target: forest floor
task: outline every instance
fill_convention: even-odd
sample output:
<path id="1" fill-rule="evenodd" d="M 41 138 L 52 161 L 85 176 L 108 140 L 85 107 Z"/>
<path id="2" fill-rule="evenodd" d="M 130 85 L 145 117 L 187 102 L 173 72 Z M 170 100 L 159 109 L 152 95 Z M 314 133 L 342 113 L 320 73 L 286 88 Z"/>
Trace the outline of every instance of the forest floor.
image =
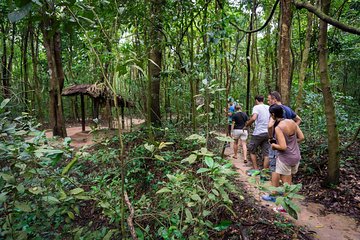
<path id="1" fill-rule="evenodd" d="M 287 218 L 297 226 L 305 226 L 307 229 L 307 233 L 313 233 L 314 239 L 339 240 L 343 239 L 350 240 L 360 239 L 360 233 L 359 220 L 339 213 L 329 213 L 324 205 L 318 203 L 310 202 L 305 194 L 305 199 L 296 202 L 300 207 L 302 211 L 298 214 L 299 219 L 295 220 L 286 213 L 280 213 L 283 217 Z M 239 174 L 238 180 L 242 186 L 244 191 L 247 196 L 253 196 L 252 202 L 262 209 L 266 209 L 270 211 L 275 207 L 274 203 L 265 201 L 261 199 L 261 195 L 266 194 L 254 185 L 249 182 L 246 170 L 251 169 L 251 163 L 244 164 L 239 153 L 239 159 L 232 158 L 233 154 L 232 146 L 225 149 L 225 154 L 233 163 Z M 110 134 L 106 131 L 98 131 L 98 133 L 94 135 L 91 131 L 90 127 L 86 127 L 85 132 L 81 132 L 81 126 L 72 126 L 67 128 L 67 135 L 72 139 L 71 146 L 77 149 L 87 145 L 90 146 L 97 142 L 103 134 Z M 141 124 L 143 121 L 139 119 L 133 119 L 133 125 Z M 51 137 L 51 131 L 47 131 L 46 136 Z M 125 132 L 129 130 L 125 128 Z"/>
<path id="2" fill-rule="evenodd" d="M 301 211 L 298 215 L 298 220 L 295 220 L 286 213 L 280 213 L 299 226 L 306 226 L 311 232 L 315 232 L 314 237 L 317 239 L 331 240 L 350 239 L 360 239 L 360 226 L 354 218 L 337 213 L 324 213 L 325 206 L 317 203 L 309 202 L 306 200 L 296 201 L 296 203 L 301 207 Z M 257 201 L 261 205 L 269 209 L 272 209 L 276 206 L 275 203 L 262 200 L 261 196 L 267 193 L 261 191 L 254 185 L 248 182 L 249 177 L 246 173 L 246 170 L 251 169 L 251 163 L 244 164 L 240 153 L 237 160 L 233 158 L 233 151 L 232 147 L 225 148 L 225 155 L 232 161 L 238 172 L 240 181 L 243 182 L 244 190 L 249 192 Z M 270 185 L 270 183 L 268 182 L 264 184 Z"/>

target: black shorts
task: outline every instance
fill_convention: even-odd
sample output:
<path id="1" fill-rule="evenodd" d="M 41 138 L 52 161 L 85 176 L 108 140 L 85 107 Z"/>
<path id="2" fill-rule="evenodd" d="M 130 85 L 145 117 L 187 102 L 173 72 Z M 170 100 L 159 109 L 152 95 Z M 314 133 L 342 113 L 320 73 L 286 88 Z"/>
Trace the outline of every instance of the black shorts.
<path id="1" fill-rule="evenodd" d="M 250 153 L 255 154 L 258 147 L 261 146 L 261 150 L 264 157 L 266 157 L 269 155 L 269 151 L 270 145 L 268 141 L 268 133 L 264 133 L 260 135 L 253 135 L 252 134 L 251 139 L 248 145 L 248 150 Z"/>

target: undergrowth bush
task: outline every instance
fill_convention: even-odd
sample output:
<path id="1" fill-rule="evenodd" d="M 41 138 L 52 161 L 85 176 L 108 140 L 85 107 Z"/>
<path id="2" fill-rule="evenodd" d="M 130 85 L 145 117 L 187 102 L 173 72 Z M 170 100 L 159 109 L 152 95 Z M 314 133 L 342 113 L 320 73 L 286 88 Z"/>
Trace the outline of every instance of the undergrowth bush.
<path id="1" fill-rule="evenodd" d="M 85 200 L 89 199 L 83 189 L 79 187 L 77 181 L 73 178 L 67 175 L 72 165 L 68 165 L 63 168 L 58 167 L 58 163 L 71 158 L 68 138 L 64 140 L 62 149 L 55 148 L 51 146 L 45 136 L 45 133 L 37 130 L 38 125 L 26 113 L 13 119 L 6 110 L 6 106 L 9 100 L 5 99 L 0 106 L 0 165 L 1 169 L 0 178 L 0 216 L 1 228 L 0 237 L 7 239 L 25 239 L 29 238 L 46 239 L 56 239 L 59 232 L 66 232 L 72 228 L 70 222 L 75 219 L 75 215 L 79 214 L 79 202 Z M 76 155 L 74 159 L 71 163 L 77 159 Z"/>

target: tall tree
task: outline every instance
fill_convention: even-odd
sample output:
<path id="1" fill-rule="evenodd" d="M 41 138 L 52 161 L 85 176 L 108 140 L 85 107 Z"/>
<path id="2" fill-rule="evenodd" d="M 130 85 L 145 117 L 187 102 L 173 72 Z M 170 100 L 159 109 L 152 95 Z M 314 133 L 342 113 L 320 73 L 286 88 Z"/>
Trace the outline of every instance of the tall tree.
<path id="1" fill-rule="evenodd" d="M 328 175 L 326 181 L 327 184 L 338 184 L 339 182 L 340 169 L 339 152 L 339 140 L 338 131 L 336 125 L 336 119 L 334 101 L 333 96 L 331 90 L 329 78 L 328 73 L 328 60 L 327 37 L 328 39 L 327 30 L 328 25 L 326 21 L 320 20 L 318 47 L 319 56 L 320 79 L 324 102 L 328 139 L 328 151 L 329 155 L 328 166 Z M 321 9 L 325 14 L 329 14 L 330 4 L 330 0 L 321 0 Z"/>
<path id="2" fill-rule="evenodd" d="M 291 64 L 290 40 L 291 25 L 292 15 L 291 4 L 291 0 L 281 0 L 280 3 L 281 10 L 280 29 L 280 37 L 278 57 L 279 59 L 279 73 L 278 86 L 280 93 L 282 97 L 282 101 L 286 104 L 289 104 L 290 98 L 290 90 Z"/>
<path id="3" fill-rule="evenodd" d="M 56 8 L 55 1 L 46 1 L 42 6 L 42 13 L 41 28 L 43 35 L 43 44 L 46 51 L 48 66 L 50 77 L 50 90 L 49 88 L 50 96 L 50 122 L 52 126 L 53 135 L 55 136 L 66 137 L 66 130 L 64 121 L 62 99 L 61 94 L 64 84 L 64 75 L 61 56 L 61 40 L 58 20 L 56 18 Z"/>
<path id="4" fill-rule="evenodd" d="M 152 125 L 157 126 L 161 126 L 160 97 L 160 76 L 162 64 L 162 49 L 161 45 L 162 39 L 162 17 L 165 0 L 150 0 L 150 25 L 149 41 L 150 43 L 148 69 L 149 71 L 149 83 L 148 106 L 148 114 L 150 117 L 150 121 Z"/>
<path id="5" fill-rule="evenodd" d="M 3 94 L 4 98 L 9 98 L 11 95 L 10 86 L 11 88 L 11 78 L 13 62 L 14 52 L 14 45 L 15 41 L 16 27 L 15 23 L 9 24 L 9 23 L 5 21 L 1 21 L 0 26 L 2 37 L 3 51 L 1 59 L 1 76 L 3 88 Z M 11 27 L 11 36 L 10 47 L 8 50 L 8 42 L 7 37 L 10 30 L 10 25 Z"/>
<path id="6" fill-rule="evenodd" d="M 313 14 L 310 12 L 308 12 L 307 17 L 307 24 L 306 35 L 305 39 L 304 48 L 302 52 L 302 57 L 300 69 L 298 84 L 298 92 L 296 100 L 296 111 L 297 113 L 302 106 L 303 94 L 303 87 L 306 76 L 306 72 L 308 65 L 308 61 L 310 49 L 311 38 L 312 34 L 312 30 Z"/>

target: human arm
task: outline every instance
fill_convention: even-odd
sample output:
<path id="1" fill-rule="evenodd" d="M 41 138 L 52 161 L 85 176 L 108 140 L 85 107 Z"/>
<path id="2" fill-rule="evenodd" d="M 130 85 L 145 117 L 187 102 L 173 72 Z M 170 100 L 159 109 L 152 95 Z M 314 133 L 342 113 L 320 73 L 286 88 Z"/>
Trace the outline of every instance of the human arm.
<path id="1" fill-rule="evenodd" d="M 272 117 L 270 117 L 268 125 L 268 138 L 271 139 L 273 138 L 274 127 L 275 121 Z"/>
<path id="2" fill-rule="evenodd" d="M 293 119 L 298 126 L 299 126 L 302 121 L 300 117 L 299 117 L 297 114 L 295 118 L 293 118 Z"/>
<path id="3" fill-rule="evenodd" d="M 302 131 L 301 130 L 297 124 L 296 128 L 297 127 L 296 131 L 297 139 L 298 144 L 299 143 L 303 141 L 304 139 L 304 135 Z"/>
<path id="4" fill-rule="evenodd" d="M 279 127 L 276 127 L 275 130 L 277 143 L 275 143 L 271 144 L 272 149 L 277 150 L 283 151 L 287 149 L 287 146 L 285 138 L 283 133 Z"/>
<path id="5" fill-rule="evenodd" d="M 245 124 L 244 128 L 247 128 L 252 125 L 253 121 L 254 123 L 257 118 L 258 114 L 256 113 L 254 113 L 251 117 Z"/>

